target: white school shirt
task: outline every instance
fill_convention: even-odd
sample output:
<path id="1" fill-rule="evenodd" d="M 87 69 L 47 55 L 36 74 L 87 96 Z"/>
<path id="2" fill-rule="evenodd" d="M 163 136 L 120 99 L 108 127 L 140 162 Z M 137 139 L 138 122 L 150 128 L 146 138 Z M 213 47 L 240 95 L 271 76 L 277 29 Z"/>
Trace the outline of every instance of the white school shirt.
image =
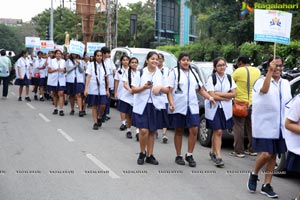
<path id="1" fill-rule="evenodd" d="M 45 66 L 46 60 L 42 58 L 38 58 L 38 56 L 35 60 L 34 58 L 33 65 L 33 76 L 35 72 L 36 73 L 40 73 L 40 78 L 45 78 L 46 74 L 46 68 L 42 69 L 41 68 Z"/>
<path id="2" fill-rule="evenodd" d="M 295 122 L 297 122 L 298 126 L 300 123 L 300 95 L 296 95 L 289 103 L 288 102 L 285 108 L 285 114 L 286 118 Z M 296 134 L 290 131 L 285 128 L 283 132 L 283 136 L 284 136 L 287 147 L 288 150 L 298 155 L 300 155 L 300 133 Z"/>
<path id="3" fill-rule="evenodd" d="M 123 79 L 125 73 L 129 73 L 127 72 L 129 68 L 129 67 L 126 69 L 125 69 L 122 67 L 123 68 L 119 69 L 116 71 L 114 79 L 119 81 L 118 87 L 117 90 L 117 97 L 119 100 L 126 89 L 124 88 L 122 79 Z"/>
<path id="4" fill-rule="evenodd" d="M 155 108 L 159 110 L 162 109 L 166 109 L 165 103 L 163 102 L 161 97 L 159 96 L 161 95 L 155 95 L 153 94 L 153 90 L 152 88 L 156 86 L 162 86 L 163 84 L 163 77 L 161 73 L 158 68 L 153 72 L 149 72 L 148 68 L 146 67 L 142 69 L 143 71 L 141 76 L 139 75 L 135 76 L 133 80 L 132 81 L 132 86 L 135 87 L 140 87 L 144 85 L 149 81 L 153 81 L 153 87 L 149 89 L 143 90 L 142 92 L 134 94 L 133 107 L 133 112 L 142 115 L 148 102 L 153 104 Z"/>
<path id="5" fill-rule="evenodd" d="M 173 90 L 172 94 L 175 108 L 174 112 L 170 112 L 170 114 L 173 114 L 178 113 L 184 115 L 188 114 L 187 113 L 189 107 L 192 114 L 199 114 L 199 108 L 196 89 L 197 91 L 200 87 L 198 86 L 203 87 L 203 83 L 201 82 L 199 77 L 196 71 L 193 70 L 194 74 L 193 74 L 190 69 L 186 74 L 181 68 L 180 71 L 180 80 L 179 85 L 181 89 L 182 93 L 178 93 L 177 89 L 178 83 L 178 68 L 176 67 L 170 71 L 169 76 L 168 75 L 169 79 L 170 87 L 174 89 Z M 199 82 L 199 86 L 194 75 L 195 74 Z"/>
<path id="6" fill-rule="evenodd" d="M 133 105 L 133 94 L 132 94 L 124 87 L 124 83 L 123 86 L 125 90 L 122 94 L 120 100 L 121 100 L 131 105 Z M 136 76 L 140 76 L 140 73 L 137 69 L 134 73 L 134 71 L 131 71 L 131 84 L 132 86 L 132 82 L 135 77 Z M 128 70 L 124 75 L 122 79 L 122 82 L 127 82 L 128 86 L 130 87 L 129 83 L 128 82 Z"/>
<path id="7" fill-rule="evenodd" d="M 86 80 L 86 73 L 88 66 L 89 68 L 90 62 L 90 61 L 85 62 L 84 60 L 80 61 L 82 62 L 82 65 L 84 69 L 84 73 L 82 74 L 83 76 L 84 84 Z"/>
<path id="8" fill-rule="evenodd" d="M 29 80 L 31 76 L 30 74 L 31 66 L 30 68 L 30 63 L 28 58 L 20 57 L 17 61 L 15 65 L 16 74 L 16 78 L 18 79 L 22 77 L 23 78 L 25 77 L 25 73 L 26 75 Z M 20 68 L 20 75 L 18 72 L 18 68 Z"/>
<path id="9" fill-rule="evenodd" d="M 165 87 L 169 87 L 170 85 L 168 76 L 169 74 L 169 68 L 165 66 L 164 66 L 160 69 L 159 70 L 161 71 L 163 78 L 163 86 Z M 163 103 L 168 103 L 168 101 L 167 94 L 163 93 L 161 93 L 162 102 L 163 101 L 165 102 Z"/>
<path id="10" fill-rule="evenodd" d="M 77 79 L 77 83 L 84 83 L 84 77 L 83 79 L 84 69 L 82 63 L 77 64 L 75 60 L 74 61 L 75 65 L 69 58 L 65 63 L 66 71 L 67 71 L 66 76 L 66 82 L 70 83 L 74 83 L 75 82 L 75 78 Z M 81 69 L 81 73 L 79 69 L 79 67 Z"/>
<path id="11" fill-rule="evenodd" d="M 112 60 L 110 59 L 112 58 L 106 58 L 104 61 L 105 66 L 106 66 L 109 71 L 109 77 L 108 75 L 109 81 L 109 87 L 110 89 L 114 89 L 114 76 L 113 72 L 116 68 L 116 67 Z"/>
<path id="12" fill-rule="evenodd" d="M 217 74 L 219 73 L 215 73 L 216 75 L 216 83 L 214 87 L 213 82 L 212 76 L 211 75 L 208 79 L 205 87 L 207 91 L 216 92 L 214 91 L 223 92 L 228 92 L 237 87 L 232 77 L 231 78 L 231 82 L 232 84 L 230 89 L 230 82 L 228 78 L 226 73 L 222 78 Z M 205 99 L 205 118 L 210 119 L 208 120 L 213 120 L 216 113 L 218 107 L 223 108 L 226 120 L 232 118 L 232 100 L 228 101 L 216 101 L 217 106 L 212 106 L 211 102 L 209 100 Z"/>
<path id="13" fill-rule="evenodd" d="M 58 72 L 48 73 L 48 78 L 47 85 L 52 86 L 57 86 L 59 82 L 60 87 L 61 86 L 66 86 L 66 79 L 65 74 L 64 72 L 60 72 L 56 71 Z M 57 70 L 59 68 L 64 69 L 65 67 L 65 60 L 63 59 L 58 60 L 55 58 L 51 60 L 51 65 L 48 67 L 51 68 L 53 70 Z"/>
<path id="14" fill-rule="evenodd" d="M 106 90 L 105 81 L 105 77 L 109 74 L 105 74 L 105 71 L 101 62 L 100 64 L 96 62 L 96 66 L 97 76 L 95 72 L 94 62 L 91 62 L 86 71 L 87 74 L 90 75 L 90 80 L 89 84 L 88 93 L 90 95 L 106 95 Z M 99 82 L 99 86 L 98 86 L 96 77 L 97 77 Z M 108 72 L 108 69 L 106 69 L 106 72 Z"/>
<path id="15" fill-rule="evenodd" d="M 268 93 L 264 94 L 259 91 L 262 87 L 265 77 L 260 77 L 255 83 L 253 88 L 252 97 L 252 136 L 255 138 L 278 139 L 280 135 L 280 131 L 283 130 L 284 124 L 284 114 L 285 104 L 292 98 L 291 93 L 290 85 L 288 80 L 280 78 L 277 84 L 272 77 Z"/>

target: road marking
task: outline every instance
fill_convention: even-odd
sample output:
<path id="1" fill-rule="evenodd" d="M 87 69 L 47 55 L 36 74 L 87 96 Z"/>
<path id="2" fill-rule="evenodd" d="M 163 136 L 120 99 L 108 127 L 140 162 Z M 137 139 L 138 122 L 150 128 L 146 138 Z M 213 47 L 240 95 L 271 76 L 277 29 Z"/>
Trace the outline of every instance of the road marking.
<path id="1" fill-rule="evenodd" d="M 10 93 L 14 96 L 15 96 L 15 93 L 13 92 Z"/>
<path id="2" fill-rule="evenodd" d="M 57 129 L 57 131 L 63 135 L 63 137 L 64 137 L 70 142 L 74 142 L 74 139 L 66 133 L 61 129 Z"/>
<path id="3" fill-rule="evenodd" d="M 26 104 L 30 107 L 30 108 L 34 110 L 36 108 L 33 106 L 29 103 Z"/>
<path id="4" fill-rule="evenodd" d="M 46 116 L 41 113 L 37 114 L 46 122 L 50 122 L 50 121 Z"/>
<path id="5" fill-rule="evenodd" d="M 91 154 L 86 154 L 87 157 L 95 164 L 103 170 L 105 171 L 109 171 L 108 175 L 112 178 L 115 179 L 119 179 L 120 177 L 114 172 L 99 160 L 94 156 Z"/>

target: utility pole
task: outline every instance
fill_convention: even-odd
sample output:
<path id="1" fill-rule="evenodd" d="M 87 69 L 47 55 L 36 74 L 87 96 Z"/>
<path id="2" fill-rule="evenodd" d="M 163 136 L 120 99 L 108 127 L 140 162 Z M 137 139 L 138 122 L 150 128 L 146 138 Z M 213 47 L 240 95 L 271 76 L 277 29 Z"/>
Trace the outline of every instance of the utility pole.
<path id="1" fill-rule="evenodd" d="M 107 30 L 106 37 L 107 35 L 106 40 L 107 40 L 106 43 L 107 47 L 110 49 L 112 48 L 112 44 L 111 29 L 111 0 L 107 0 L 106 2 L 107 2 L 106 6 L 107 14 Z"/>
<path id="2" fill-rule="evenodd" d="M 51 0 L 51 4 L 50 17 L 50 38 L 48 39 L 53 40 L 54 25 L 52 24 L 54 24 L 53 11 L 53 0 Z"/>

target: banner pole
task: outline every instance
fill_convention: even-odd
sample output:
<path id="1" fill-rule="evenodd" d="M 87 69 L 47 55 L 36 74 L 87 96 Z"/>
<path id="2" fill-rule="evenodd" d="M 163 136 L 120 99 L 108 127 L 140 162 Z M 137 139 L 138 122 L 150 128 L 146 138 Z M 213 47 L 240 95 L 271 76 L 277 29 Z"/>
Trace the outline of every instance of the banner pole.
<path id="1" fill-rule="evenodd" d="M 274 55 L 274 61 L 276 57 L 276 44 L 278 43 L 274 42 L 274 52 L 273 57 Z"/>

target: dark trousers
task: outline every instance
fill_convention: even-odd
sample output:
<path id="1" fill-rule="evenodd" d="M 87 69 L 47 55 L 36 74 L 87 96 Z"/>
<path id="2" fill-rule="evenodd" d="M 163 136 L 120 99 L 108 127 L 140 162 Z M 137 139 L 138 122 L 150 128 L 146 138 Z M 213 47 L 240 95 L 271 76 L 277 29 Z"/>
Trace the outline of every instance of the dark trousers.
<path id="1" fill-rule="evenodd" d="M 7 97 L 8 93 L 8 89 L 10 77 L 9 76 L 7 77 L 0 77 L 0 84 L 3 80 L 3 90 L 2 95 L 3 97 Z"/>
<path id="2" fill-rule="evenodd" d="M 234 124 L 233 128 L 234 138 L 234 151 L 237 153 L 243 153 L 245 149 L 244 148 L 244 136 L 246 132 L 248 138 L 248 142 L 247 149 L 252 152 L 252 134 L 251 115 L 251 108 L 247 117 L 239 117 L 233 116 L 233 120 Z"/>

